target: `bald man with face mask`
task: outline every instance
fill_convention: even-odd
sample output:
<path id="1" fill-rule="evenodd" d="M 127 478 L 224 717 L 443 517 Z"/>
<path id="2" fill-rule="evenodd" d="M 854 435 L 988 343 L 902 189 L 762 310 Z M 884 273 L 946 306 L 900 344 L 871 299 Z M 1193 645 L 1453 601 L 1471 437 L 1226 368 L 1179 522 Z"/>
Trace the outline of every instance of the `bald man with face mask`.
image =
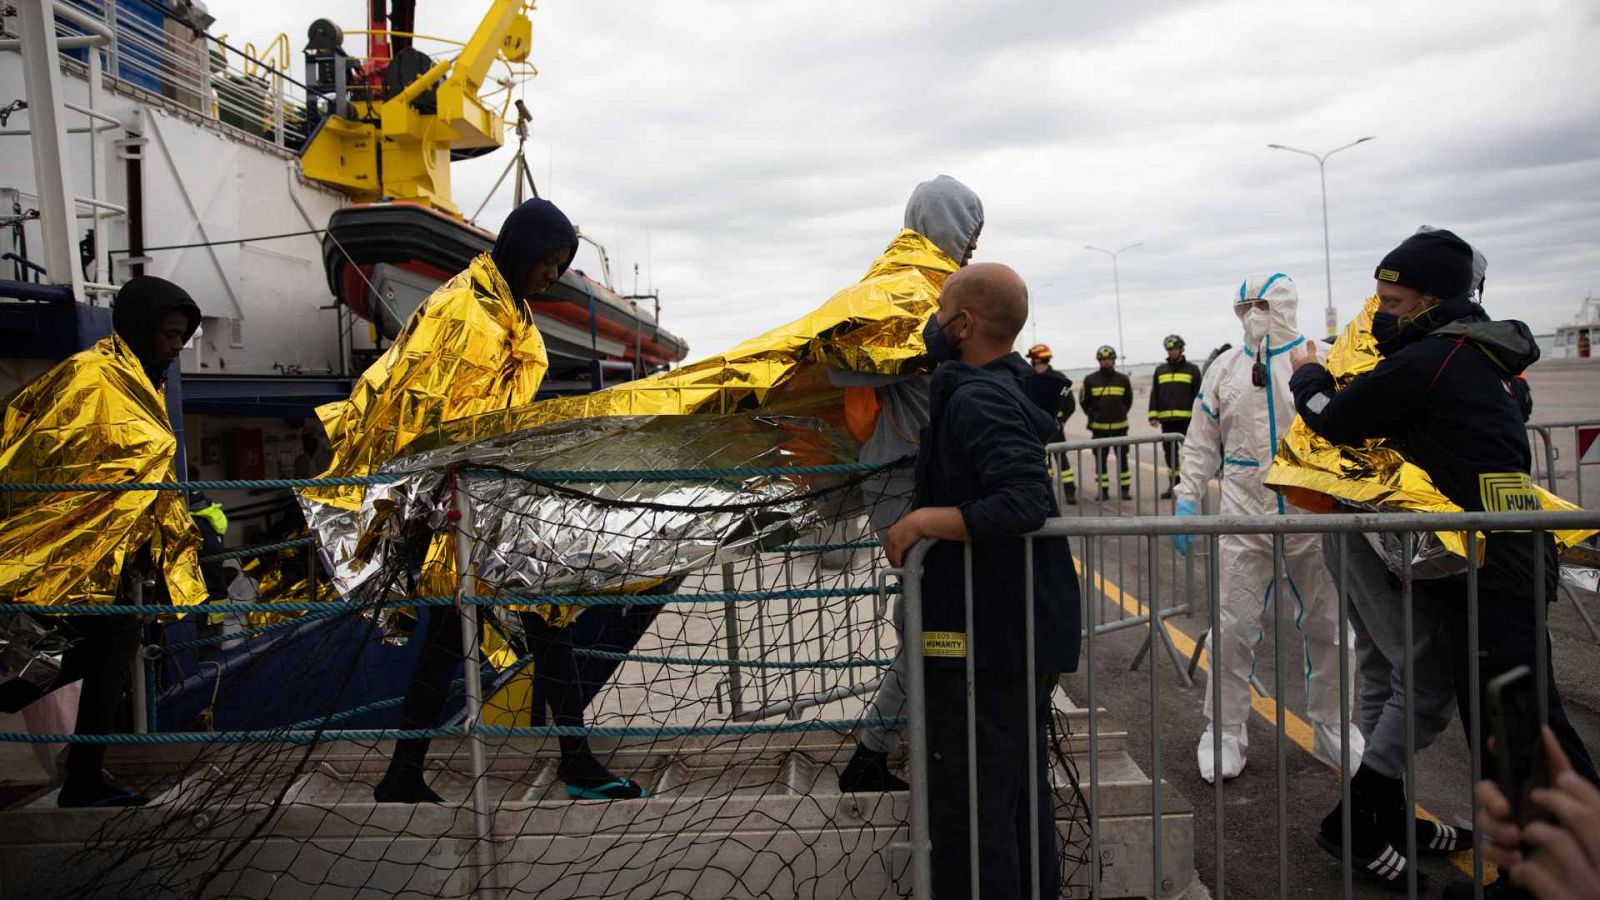
<path id="1" fill-rule="evenodd" d="M 1059 513 L 1045 464 L 1045 447 L 1057 424 L 1026 395 L 1032 367 L 1012 348 L 1027 318 L 1027 287 L 1013 270 L 995 263 L 965 267 L 946 280 L 937 311 L 923 330 L 930 356 L 941 362 L 932 377 L 930 419 L 917 454 L 916 507 L 890 529 L 884 541 L 889 563 L 899 567 L 919 540 L 934 539 L 921 571 L 928 734 L 930 819 L 935 897 L 1025 898 L 1036 883 L 1045 898 L 1060 895 L 1058 848 L 1046 750 L 1052 691 L 1058 675 L 1077 668 L 1080 600 L 1069 546 L 1064 538 L 1034 538 L 1031 550 L 1034 636 L 1031 671 L 1026 636 L 1029 550 L 1023 538 Z M 976 748 L 977 785 L 968 784 L 968 697 L 966 681 L 969 654 L 976 672 L 971 701 Z M 974 874 L 970 861 L 969 791 L 977 791 L 978 867 Z M 1036 762 L 1039 819 L 1030 821 L 1029 754 Z M 1037 836 L 1040 868 L 1032 871 L 1030 846 Z M 973 624 L 969 634 L 966 586 L 971 584 Z M 1030 747 L 1030 716 L 1036 731 Z"/>

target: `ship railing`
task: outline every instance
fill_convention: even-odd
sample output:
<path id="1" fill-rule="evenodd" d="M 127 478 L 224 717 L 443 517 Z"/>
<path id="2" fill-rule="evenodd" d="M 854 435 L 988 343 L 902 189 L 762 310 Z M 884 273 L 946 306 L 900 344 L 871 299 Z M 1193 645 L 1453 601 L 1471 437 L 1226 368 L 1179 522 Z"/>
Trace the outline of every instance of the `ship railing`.
<path id="1" fill-rule="evenodd" d="M 1435 798 L 1460 787 L 1468 790 L 1455 795 L 1448 811 L 1475 817 L 1479 804 L 1469 785 L 1441 784 L 1448 779 L 1426 766 L 1418 766 L 1417 678 L 1415 653 L 1418 620 L 1415 611 L 1418 579 L 1410 563 L 1420 534 L 1444 531 L 1464 534 L 1467 558 L 1475 558 L 1491 538 L 1495 540 L 1528 540 L 1534 547 L 1535 570 L 1523 596 L 1531 608 L 1534 635 L 1547 634 L 1546 605 L 1552 598 L 1547 588 L 1542 547 L 1552 531 L 1600 529 L 1600 510 L 1523 513 L 1391 514 L 1171 517 L 1070 517 L 1054 519 L 1028 538 L 1023 559 L 1025 590 L 1015 600 L 1023 603 L 1025 660 L 1019 660 L 1018 672 L 1003 676 L 989 669 L 979 670 L 976 663 L 985 609 L 975 608 L 971 548 L 965 547 L 964 630 L 953 643 L 948 634 L 940 634 L 935 642 L 925 644 L 925 600 L 928 588 L 923 582 L 924 563 L 935 542 L 925 540 L 910 551 L 903 568 L 892 573 L 902 580 L 905 617 L 903 653 L 907 656 L 907 711 L 911 784 L 912 897 L 930 898 L 935 877 L 943 885 L 953 878 L 971 878 L 971 897 L 980 895 L 980 832 L 1015 828 L 1017 822 L 1041 823 L 1041 815 L 1054 826 L 1054 810 L 1071 801 L 1062 795 L 1077 786 L 1057 783 L 1057 774 L 1045 765 L 1043 736 L 1049 720 L 1047 715 L 1028 715 L 1026 747 L 1027 800 L 1029 814 L 1000 823 L 979 819 L 979 797 L 998 788 L 992 779 L 1014 777 L 1016 758 L 979 760 L 979 738 L 977 701 L 979 681 L 990 678 L 1008 677 L 1006 689 L 1020 701 L 1025 692 L 1026 707 L 1019 702 L 1016 708 L 1036 711 L 1049 708 L 1049 701 L 1039 692 L 1054 690 L 1057 675 L 1062 684 L 1083 695 L 1077 705 L 1088 710 L 1088 787 L 1089 851 L 1085 884 L 1070 885 L 1073 896 L 1102 897 L 1102 877 L 1107 867 L 1125 865 L 1102 841 L 1101 773 L 1099 762 L 1103 723 L 1101 711 L 1106 683 L 1121 684 L 1114 670 L 1108 670 L 1102 654 L 1106 636 L 1098 633 L 1094 603 L 1082 603 L 1090 616 L 1077 673 L 1044 672 L 1036 661 L 1035 554 L 1041 551 L 1038 538 L 1061 537 L 1080 540 L 1085 552 L 1077 559 L 1080 596 L 1087 597 L 1105 576 L 1106 560 L 1097 553 L 1094 537 L 1132 538 L 1147 544 L 1146 561 L 1155 559 L 1155 545 L 1178 535 L 1193 535 L 1196 544 L 1209 544 L 1213 559 L 1220 554 L 1219 542 L 1224 535 L 1270 535 L 1273 547 L 1273 596 L 1285 597 L 1285 541 L 1299 535 L 1333 536 L 1339 548 L 1339 563 L 1329 565 L 1337 587 L 1339 648 L 1339 709 L 1349 711 L 1353 707 L 1354 677 L 1350 600 L 1353 585 L 1344 550 L 1370 533 L 1393 534 L 1403 547 L 1402 570 L 1398 575 L 1403 634 L 1399 636 L 1404 655 L 1401 685 L 1405 712 L 1403 753 L 1405 802 L 1421 816 L 1428 813 L 1417 805 L 1420 788 Z M 1290 822 L 1304 823 L 1309 802 L 1317 817 L 1333 806 L 1334 796 L 1291 799 L 1288 757 L 1297 745 L 1308 753 L 1313 750 L 1308 723 L 1287 707 L 1288 689 L 1278 698 L 1254 697 L 1253 712 L 1267 719 L 1274 732 L 1269 756 L 1256 746 L 1252 757 L 1275 759 L 1271 800 L 1275 815 L 1276 871 L 1229 869 L 1229 840 L 1238 841 L 1265 830 L 1259 822 L 1237 821 L 1229 811 L 1245 808 L 1229 804 L 1228 779 L 1217 777 L 1212 788 L 1213 857 L 1208 875 L 1213 898 L 1227 897 L 1230 878 L 1235 886 L 1251 885 L 1250 894 L 1259 893 L 1263 883 L 1275 884 L 1274 892 L 1281 898 L 1305 888 L 1306 873 L 1293 872 L 1293 860 L 1306 858 L 1290 842 Z M 1193 764 L 1192 742 L 1199 735 L 1175 732 L 1163 714 L 1162 680 L 1151 666 L 1148 679 L 1148 716 L 1141 729 L 1148 735 L 1147 757 L 1150 768 L 1150 821 L 1149 896 L 1176 896 L 1189 886 L 1167 868 L 1163 859 L 1163 833 L 1174 804 L 1164 779 L 1169 760 L 1186 757 Z M 1487 603 L 1503 606 L 1510 601 L 1503 591 L 1488 598 L 1481 596 L 1477 567 L 1466 567 L 1459 607 L 1450 609 L 1446 615 L 1465 617 L 1459 632 L 1466 636 L 1467 647 L 1451 647 L 1451 653 L 1468 661 L 1467 685 L 1455 685 L 1460 696 L 1470 697 L 1467 709 L 1461 710 L 1469 728 L 1470 784 L 1475 785 L 1487 773 L 1493 778 L 1482 750 L 1487 731 L 1479 698 L 1485 675 L 1480 670 L 1480 628 L 1499 628 L 1489 623 L 1507 618 L 1503 610 L 1493 610 L 1493 619 L 1485 619 Z M 1306 682 L 1307 674 L 1299 654 L 1286 661 L 1286 648 L 1300 645 L 1293 635 L 1294 613 L 1274 602 L 1261 628 L 1273 638 L 1270 672 L 1274 686 Z M 958 666 L 964 671 L 965 729 L 952 731 L 947 720 L 940 730 L 947 742 L 936 748 L 930 745 L 930 709 L 964 705 L 962 696 L 929 696 L 925 672 L 935 665 Z M 1024 895 L 1039 899 L 1041 882 L 1053 877 L 1048 873 L 1050 848 L 1042 843 L 1056 837 L 1042 826 L 1027 828 L 1029 836 L 1011 859 L 1012 867 L 1021 861 L 1023 873 L 1039 873 L 1035 878 L 1024 877 Z M 1357 868 L 1352 856 L 1351 781 L 1342 777 L 1338 798 L 1342 810 L 1338 848 L 1342 897 L 1354 897 Z M 1533 666 L 1539 721 L 1549 722 L 1553 685 L 1549 642 L 1536 639 Z M 944 804 L 938 825 L 948 836 L 935 846 L 930 801 L 935 789 L 943 799 L 953 795 L 966 798 L 966 827 L 951 829 L 952 820 L 962 818 Z M 936 754 L 965 761 L 965 783 L 930 783 L 930 756 Z M 1475 884 L 1474 896 L 1482 897 L 1485 869 L 1480 847 L 1473 846 L 1470 858 L 1458 853 L 1452 862 Z M 1160 615 L 1164 599 L 1158 580 L 1152 579 L 1146 602 L 1154 620 L 1177 639 L 1189 640 Z M 1349 715 L 1341 716 L 1337 751 L 1342 759 L 1349 759 L 1354 726 Z M 1221 646 L 1223 627 L 1219 604 L 1212 602 L 1209 614 L 1213 646 Z M 1403 846 L 1397 847 L 1410 862 L 1418 860 L 1418 836 L 1416 828 L 1407 828 Z M 1402 884 L 1410 897 L 1419 897 L 1418 866 L 1406 865 Z M 1211 708 L 1222 709 L 1221 680 L 1213 677 L 1209 684 Z M 1211 750 L 1216 758 L 1222 758 L 1222 729 L 1214 730 Z M 941 631 L 952 626 L 954 610 L 942 609 Z M 1255 644 L 1257 623 L 1252 620 L 1246 627 L 1252 631 L 1248 643 Z M 934 656 L 949 657 L 930 662 L 924 648 L 936 649 Z M 1120 717 L 1137 717 L 1135 710 L 1118 709 Z M 1164 746 L 1176 740 L 1181 748 L 1169 753 Z M 984 604 L 997 602 L 990 587 Z M 937 683 L 949 685 L 950 668 Z M 964 737 L 965 748 L 948 745 Z M 1543 746 L 1527 748 L 1531 753 L 1543 752 Z M 951 864 L 965 856 L 966 866 Z M 986 722 L 993 711 L 985 709 Z"/>
<path id="2" fill-rule="evenodd" d="M 94 51 L 84 47 L 81 38 L 86 33 L 82 23 L 57 18 L 57 36 L 63 41 L 61 55 L 68 65 L 87 65 L 89 56 L 98 52 L 103 73 L 116 88 L 207 119 L 284 148 L 299 149 L 308 137 L 305 85 L 288 74 L 289 50 L 287 35 L 278 35 L 258 50 L 253 43 L 237 46 L 182 18 L 182 14 L 155 0 L 70 0 L 72 6 L 90 15 L 110 30 L 114 40 Z"/>

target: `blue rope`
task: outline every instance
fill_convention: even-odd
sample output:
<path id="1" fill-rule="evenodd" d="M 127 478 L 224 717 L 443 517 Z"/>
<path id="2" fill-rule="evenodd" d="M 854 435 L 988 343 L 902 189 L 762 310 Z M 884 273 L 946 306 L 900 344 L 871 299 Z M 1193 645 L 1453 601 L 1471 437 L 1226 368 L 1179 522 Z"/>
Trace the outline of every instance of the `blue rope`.
<path id="1" fill-rule="evenodd" d="M 471 477 L 495 479 L 506 477 L 537 482 L 566 482 L 589 483 L 621 482 L 708 481 L 741 478 L 853 474 L 873 472 L 886 467 L 882 464 L 849 463 L 814 466 L 651 470 L 620 470 L 602 471 L 560 470 L 517 472 L 485 469 L 469 469 L 464 473 Z M 125 483 L 80 483 L 68 484 L 0 482 L 0 493 L 14 492 L 53 493 L 101 491 L 106 492 L 212 490 L 249 490 L 363 486 L 387 483 L 414 476 L 416 471 L 361 476 L 303 479 L 270 479 L 223 481 L 204 480 L 183 482 Z"/>
<path id="2" fill-rule="evenodd" d="M 311 537 L 302 538 L 248 548 L 216 553 L 199 557 L 200 563 L 217 562 L 232 559 L 246 559 L 265 555 L 282 550 L 312 545 L 317 541 Z"/>
<path id="3" fill-rule="evenodd" d="M 843 669 L 869 667 L 886 667 L 893 663 L 892 659 L 829 660 L 775 661 L 742 660 L 641 655 L 581 648 L 575 648 L 575 655 L 621 662 L 637 662 L 670 665 L 714 667 L 738 666 L 742 668 L 792 670 L 823 669 Z"/>
<path id="4" fill-rule="evenodd" d="M 480 726 L 473 728 L 457 726 L 426 729 L 256 730 L 230 732 L 181 732 L 146 734 L 64 734 L 0 732 L 0 743 L 41 744 L 52 743 L 126 745 L 234 744 L 253 743 L 311 744 L 326 742 L 374 742 L 390 740 L 472 736 L 514 738 L 579 737 L 632 738 L 712 737 L 831 731 L 842 732 L 863 728 L 904 726 L 904 716 L 895 717 L 753 724 L 728 723 L 719 725 L 630 727 L 616 726 L 579 727 L 575 726 Z"/>
<path id="5" fill-rule="evenodd" d="M 853 541 L 826 543 L 796 543 L 775 548 L 772 552 L 792 552 L 796 553 L 817 552 L 823 552 L 835 550 L 876 548 L 882 545 L 875 539 L 864 539 Z"/>
<path id="6" fill-rule="evenodd" d="M 878 596 L 876 588 L 821 588 L 756 591 L 650 595 L 569 595 L 474 597 L 459 598 L 461 604 L 482 607 L 537 606 L 647 606 L 678 603 L 732 603 Z M 79 604 L 46 606 L 36 604 L 0 603 L 0 613 L 28 613 L 38 615 L 147 615 L 182 616 L 197 613 L 303 612 L 359 612 L 376 607 L 333 601 L 292 601 L 272 603 L 209 603 L 183 607 L 148 605 Z M 454 596 L 397 599 L 383 607 L 393 609 L 453 606 L 459 601 Z M 887 585 L 885 593 L 897 593 L 899 588 Z"/>

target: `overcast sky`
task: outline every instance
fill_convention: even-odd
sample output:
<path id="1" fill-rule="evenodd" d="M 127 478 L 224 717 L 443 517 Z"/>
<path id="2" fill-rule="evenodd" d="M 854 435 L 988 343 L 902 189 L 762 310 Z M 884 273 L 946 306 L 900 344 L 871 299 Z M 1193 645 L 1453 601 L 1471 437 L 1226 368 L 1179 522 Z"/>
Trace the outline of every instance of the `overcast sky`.
<path id="1" fill-rule="evenodd" d="M 1063 366 L 1089 364 L 1096 345 L 1118 342 L 1110 260 L 1083 247 L 1145 243 L 1121 257 L 1122 321 L 1130 360 L 1154 360 L 1165 333 L 1183 333 L 1196 355 L 1238 333 L 1229 298 L 1247 273 L 1286 271 L 1300 286 L 1302 330 L 1320 335 L 1326 299 L 1318 170 L 1314 160 L 1267 148 L 1274 141 L 1320 152 L 1369 134 L 1377 139 L 1333 157 L 1327 168 L 1334 296 L 1342 321 L 1371 292 L 1373 267 L 1385 252 L 1423 223 L 1452 228 L 1487 254 L 1489 312 L 1526 319 L 1541 334 L 1572 318 L 1586 292 L 1600 293 L 1600 2 L 1568 2 L 995 2 L 773 2 L 542 0 L 534 18 L 534 60 L 541 73 L 522 94 L 535 117 L 530 156 L 540 190 L 608 248 L 618 289 L 630 291 L 635 262 L 662 295 L 664 321 L 702 357 L 806 312 L 858 277 L 899 229 L 905 200 L 917 182 L 945 172 L 981 194 L 988 214 L 977 259 L 1010 263 L 1030 284 L 1037 338 L 1053 345 Z M 286 30 L 297 46 L 317 14 L 362 28 L 359 0 L 214 0 L 215 32 L 257 41 Z M 485 0 L 418 0 L 417 31 L 466 38 L 487 4 Z M 456 203 L 476 208 L 511 150 L 455 167 Z M 479 220 L 491 228 L 510 206 L 507 194 Z"/>

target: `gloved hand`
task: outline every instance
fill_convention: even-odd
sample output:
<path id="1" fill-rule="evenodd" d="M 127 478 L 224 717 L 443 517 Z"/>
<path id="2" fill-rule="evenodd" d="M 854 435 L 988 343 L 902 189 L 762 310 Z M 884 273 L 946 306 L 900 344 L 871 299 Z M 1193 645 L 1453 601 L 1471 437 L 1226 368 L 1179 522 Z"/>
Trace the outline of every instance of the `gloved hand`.
<path id="1" fill-rule="evenodd" d="M 1160 423 L 1158 417 L 1152 415 L 1148 419 L 1149 424 L 1152 426 L 1156 426 Z"/>
<path id="2" fill-rule="evenodd" d="M 1195 536 L 1186 534 L 1173 534 L 1172 541 L 1174 548 L 1182 555 L 1186 556 Z M 1187 499 L 1181 499 L 1176 504 L 1175 514 L 1180 517 L 1197 515 L 1197 508 L 1194 501 Z"/>

